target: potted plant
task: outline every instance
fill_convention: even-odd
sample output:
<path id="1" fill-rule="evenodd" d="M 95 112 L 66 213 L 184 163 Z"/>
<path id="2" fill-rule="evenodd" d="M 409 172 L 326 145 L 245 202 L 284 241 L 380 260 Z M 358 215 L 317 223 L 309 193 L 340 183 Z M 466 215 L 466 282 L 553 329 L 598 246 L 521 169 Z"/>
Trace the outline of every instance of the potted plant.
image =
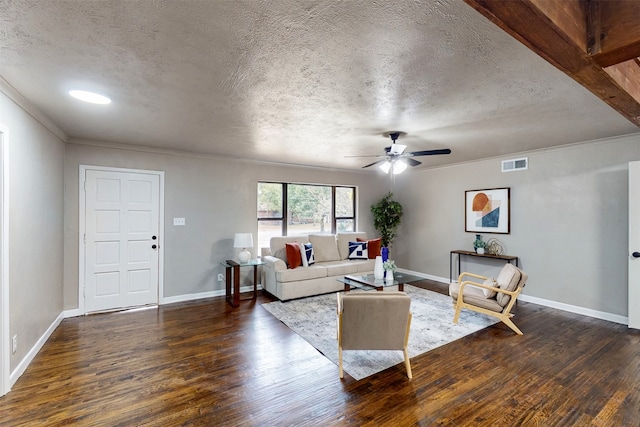
<path id="1" fill-rule="evenodd" d="M 403 211 L 402 205 L 399 202 L 392 200 L 392 193 L 390 192 L 376 203 L 371 206 L 371 211 L 374 218 L 374 228 L 380 233 L 382 246 L 382 255 L 385 262 L 388 258 L 388 249 L 396 235 L 397 228 L 401 222 Z"/>
<path id="2" fill-rule="evenodd" d="M 388 260 L 383 263 L 383 268 L 385 272 L 385 280 L 389 281 L 393 281 L 394 274 L 393 274 L 397 269 L 394 261 L 392 260 Z"/>
<path id="3" fill-rule="evenodd" d="M 483 241 L 481 236 L 480 234 L 476 234 L 476 239 L 473 243 L 473 244 L 475 251 L 479 254 L 483 254 L 485 253 L 485 249 L 487 245 L 485 241 Z"/>

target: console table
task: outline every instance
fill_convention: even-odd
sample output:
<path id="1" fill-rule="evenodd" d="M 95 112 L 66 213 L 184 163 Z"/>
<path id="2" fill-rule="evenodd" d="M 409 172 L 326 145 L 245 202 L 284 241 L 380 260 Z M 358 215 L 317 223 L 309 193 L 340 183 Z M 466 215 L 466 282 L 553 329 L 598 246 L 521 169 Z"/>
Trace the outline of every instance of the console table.
<path id="1" fill-rule="evenodd" d="M 225 260 L 227 261 L 220 264 L 226 268 L 225 281 L 225 291 L 226 301 L 234 308 L 239 306 L 241 298 L 240 297 L 240 268 L 251 266 L 253 267 L 253 294 L 252 298 L 245 298 L 244 300 L 248 299 L 257 300 L 257 267 L 266 264 L 262 261 L 258 260 L 251 260 L 246 263 L 239 263 L 233 260 Z"/>
<path id="2" fill-rule="evenodd" d="M 460 274 L 461 262 L 461 258 L 464 256 L 468 256 L 485 258 L 492 259 L 504 260 L 511 264 L 514 260 L 516 267 L 519 267 L 519 259 L 517 256 L 505 255 L 479 254 L 473 251 L 461 250 L 452 250 L 450 253 L 450 283 L 452 282 L 453 274 L 453 263 L 452 261 L 454 253 L 458 255 L 458 264 L 457 269 L 458 275 Z"/>

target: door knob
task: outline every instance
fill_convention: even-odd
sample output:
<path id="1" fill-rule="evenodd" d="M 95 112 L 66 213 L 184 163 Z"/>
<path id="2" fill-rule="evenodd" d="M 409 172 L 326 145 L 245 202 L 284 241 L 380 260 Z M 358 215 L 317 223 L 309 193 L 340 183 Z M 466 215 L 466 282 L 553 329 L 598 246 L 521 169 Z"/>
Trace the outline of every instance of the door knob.
<path id="1" fill-rule="evenodd" d="M 154 235 L 153 237 L 152 235 L 152 240 L 156 240 L 157 238 L 158 237 Z"/>
<path id="2" fill-rule="evenodd" d="M 152 247 L 152 249 L 156 249 L 157 247 L 157 245 L 153 244 Z"/>
<path id="3" fill-rule="evenodd" d="M 632 256 L 635 258 L 640 258 L 640 252 L 634 252 L 633 251 Z"/>

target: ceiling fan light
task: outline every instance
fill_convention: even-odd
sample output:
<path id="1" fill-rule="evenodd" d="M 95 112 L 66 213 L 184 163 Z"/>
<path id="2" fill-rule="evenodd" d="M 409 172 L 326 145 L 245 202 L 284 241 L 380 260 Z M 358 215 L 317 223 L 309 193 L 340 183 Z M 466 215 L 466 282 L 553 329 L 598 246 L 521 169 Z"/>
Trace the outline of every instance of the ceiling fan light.
<path id="1" fill-rule="evenodd" d="M 396 161 L 393 166 L 393 173 L 395 174 L 399 174 L 405 171 L 407 167 L 407 163 L 405 161 L 401 160 L 397 161 Z"/>
<path id="2" fill-rule="evenodd" d="M 385 174 L 388 174 L 390 170 L 391 166 L 391 162 L 390 161 L 386 161 L 378 166 Z"/>

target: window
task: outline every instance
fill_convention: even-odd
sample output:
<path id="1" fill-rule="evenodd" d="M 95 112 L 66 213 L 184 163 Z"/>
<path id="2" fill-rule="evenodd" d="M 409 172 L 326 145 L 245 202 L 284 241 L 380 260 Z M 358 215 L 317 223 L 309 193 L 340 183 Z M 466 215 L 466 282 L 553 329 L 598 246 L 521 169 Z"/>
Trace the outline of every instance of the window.
<path id="1" fill-rule="evenodd" d="M 280 236 L 304 234 L 330 234 L 339 231 L 355 231 L 355 187 L 263 182 L 258 182 L 258 198 L 257 202 L 258 222 L 258 241 L 259 247 L 268 247 L 270 238 L 274 236 Z"/>

